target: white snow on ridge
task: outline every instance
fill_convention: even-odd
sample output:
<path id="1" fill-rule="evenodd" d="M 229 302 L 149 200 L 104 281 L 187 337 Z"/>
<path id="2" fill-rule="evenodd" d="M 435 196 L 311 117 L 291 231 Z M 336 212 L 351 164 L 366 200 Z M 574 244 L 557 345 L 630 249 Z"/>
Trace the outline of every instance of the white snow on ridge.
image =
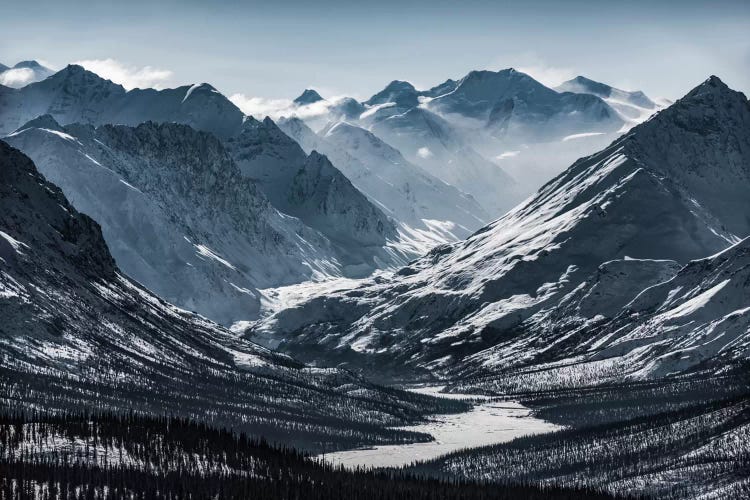
<path id="1" fill-rule="evenodd" d="M 29 248 L 26 244 L 20 241 L 15 239 L 7 233 L 0 231 L 0 237 L 6 240 L 15 251 L 19 254 L 23 255 L 23 252 L 21 250 L 22 247 Z"/>
<path id="2" fill-rule="evenodd" d="M 381 104 L 375 105 L 370 107 L 360 115 L 359 119 L 364 119 L 375 114 L 378 110 L 382 109 L 396 106 L 396 102 L 388 102 Z"/>
<path id="3" fill-rule="evenodd" d="M 701 308 L 708 304 L 712 297 L 718 293 L 722 289 L 732 280 L 726 279 L 709 289 L 683 303 L 679 306 L 660 315 L 655 319 L 662 320 L 669 320 L 681 317 L 689 316 Z"/>
<path id="4" fill-rule="evenodd" d="M 199 255 L 209 258 L 231 269 L 236 271 L 236 267 L 205 245 L 199 244 L 192 244 L 197 250 Z"/>
<path id="5" fill-rule="evenodd" d="M 602 135 L 606 134 L 603 132 L 588 132 L 586 133 L 579 133 L 566 136 L 562 139 L 562 142 L 566 142 L 572 140 Z"/>
<path id="6" fill-rule="evenodd" d="M 519 155 L 521 151 L 517 150 L 513 151 L 507 151 L 500 154 L 495 157 L 498 160 L 502 160 L 518 156 Z"/>

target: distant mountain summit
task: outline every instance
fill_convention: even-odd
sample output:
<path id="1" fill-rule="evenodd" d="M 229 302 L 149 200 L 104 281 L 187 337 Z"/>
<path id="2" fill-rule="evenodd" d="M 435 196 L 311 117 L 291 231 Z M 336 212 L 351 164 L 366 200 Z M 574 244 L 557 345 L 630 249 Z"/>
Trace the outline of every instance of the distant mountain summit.
<path id="1" fill-rule="evenodd" d="M 641 122 L 663 106 L 653 101 L 641 91 L 626 91 L 587 78 L 579 76 L 563 83 L 555 89 L 561 92 L 570 92 L 580 94 L 590 94 L 600 97 L 619 113 L 625 121 Z"/>
<path id="2" fill-rule="evenodd" d="M 86 123 L 97 125 L 113 123 L 135 126 L 145 121 L 184 123 L 198 130 L 210 132 L 222 139 L 235 135 L 240 129 L 245 115 L 225 97 L 210 85 L 205 83 L 164 90 L 144 89 L 125 90 L 122 86 L 105 79 L 77 65 L 69 65 L 46 80 L 0 95 L 0 109 L 7 108 L 0 115 L 0 134 L 8 134 L 35 117 L 49 113 L 61 124 Z"/>
<path id="3" fill-rule="evenodd" d="M 316 91 L 311 89 L 305 89 L 301 95 L 296 98 L 293 102 L 298 105 L 306 105 L 315 103 L 320 101 L 324 101 L 323 97 Z"/>
<path id="4" fill-rule="evenodd" d="M 45 69 L 49 69 L 34 60 L 27 60 L 25 61 L 21 61 L 14 65 L 13 68 L 16 69 L 26 68 L 36 70 Z"/>
<path id="5" fill-rule="evenodd" d="M 656 103 L 649 98 L 641 91 L 625 91 L 587 78 L 582 76 L 578 76 L 573 79 L 566 81 L 555 89 L 565 92 L 586 93 L 590 93 L 606 99 L 611 98 L 615 99 L 621 98 L 634 105 L 646 108 L 652 109 L 656 107 Z"/>
<path id="6" fill-rule="evenodd" d="M 416 106 L 419 104 L 418 98 L 420 94 L 410 82 L 394 80 L 390 83 L 381 91 L 374 95 L 363 104 L 371 106 L 391 104 L 400 108 L 404 107 L 408 108 Z"/>
<path id="7" fill-rule="evenodd" d="M 459 81 L 454 89 L 429 101 L 428 107 L 442 113 L 460 115 L 474 120 L 495 137 L 506 139 L 522 139 L 540 141 L 582 132 L 616 130 L 622 125 L 622 121 L 612 108 L 595 95 L 559 93 L 543 85 L 525 73 L 510 68 L 499 71 L 472 71 Z"/>
<path id="8" fill-rule="evenodd" d="M 55 73 L 52 69 L 46 67 L 34 60 L 29 60 L 25 61 L 20 61 L 11 68 L 7 66 L 0 64 L 0 84 L 12 88 L 19 88 L 34 82 L 40 81 Z"/>
<path id="9" fill-rule="evenodd" d="M 594 325 L 607 320 L 602 307 L 587 307 L 555 316 L 549 312 L 576 295 L 591 290 L 600 273 L 618 269 L 618 284 L 598 287 L 599 293 L 616 294 L 599 302 L 618 306 L 608 312 L 610 319 L 653 282 L 648 276 L 669 279 L 680 265 L 721 251 L 750 233 L 750 202 L 745 194 L 750 187 L 750 105 L 745 97 L 712 76 L 669 108 L 662 111 L 598 153 L 582 159 L 540 189 L 536 195 L 461 243 L 439 247 L 388 278 L 371 281 L 326 297 L 315 297 L 293 310 L 282 311 L 253 329 L 259 339 L 272 338 L 287 352 L 323 351 L 330 360 L 367 368 L 390 360 L 395 371 L 409 364 L 413 369 L 439 372 L 497 370 L 511 371 L 545 362 L 605 358 L 599 344 L 585 343 L 581 337 Z M 606 362 L 620 377 L 660 361 L 654 349 L 652 355 Z M 591 364 L 580 367 L 593 384 L 601 373 Z M 617 330 L 607 342 L 616 342 Z M 623 265 L 605 264 L 611 261 L 622 261 Z M 626 356 L 626 348 L 615 355 Z"/>

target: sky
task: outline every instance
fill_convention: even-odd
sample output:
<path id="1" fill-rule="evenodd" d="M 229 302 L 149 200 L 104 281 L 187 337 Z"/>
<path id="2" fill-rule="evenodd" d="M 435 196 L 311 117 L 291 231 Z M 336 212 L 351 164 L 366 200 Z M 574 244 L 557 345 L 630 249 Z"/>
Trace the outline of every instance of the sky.
<path id="1" fill-rule="evenodd" d="M 79 0 L 53 1 L 26 0 L 5 6 L 0 24 L 0 63 L 10 66 L 23 59 L 38 59 L 57 70 L 74 61 L 125 86 L 162 88 L 207 81 L 227 95 L 272 107 L 299 95 L 304 88 L 315 88 L 325 97 L 344 96 L 367 98 L 395 79 L 411 81 L 418 88 L 428 88 L 450 78 L 458 79 L 473 69 L 517 68 L 552 86 L 579 74 L 628 90 L 640 89 L 653 97 L 678 98 L 713 73 L 732 87 L 750 95 L 750 1 L 580 1 L 520 1 L 436 0 L 359 2 L 355 0 L 287 1 L 141 1 L 116 2 Z"/>

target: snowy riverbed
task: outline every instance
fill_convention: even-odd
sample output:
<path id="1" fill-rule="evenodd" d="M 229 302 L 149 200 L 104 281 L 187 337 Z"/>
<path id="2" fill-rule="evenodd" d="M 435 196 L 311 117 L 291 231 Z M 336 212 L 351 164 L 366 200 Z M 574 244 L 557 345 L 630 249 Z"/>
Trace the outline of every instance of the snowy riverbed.
<path id="1" fill-rule="evenodd" d="M 441 387 L 422 387 L 413 391 L 436 396 L 477 400 L 477 404 L 468 412 L 446 415 L 434 415 L 430 422 L 402 428 L 410 430 L 428 433 L 435 437 L 434 442 L 380 446 L 371 448 L 352 450 L 326 454 L 325 460 L 336 465 L 340 464 L 350 468 L 361 466 L 383 467 L 408 465 L 414 461 L 431 459 L 458 450 L 506 442 L 520 436 L 554 431 L 561 427 L 532 416 L 529 409 L 516 402 L 495 400 L 480 396 L 464 394 L 440 394 Z"/>

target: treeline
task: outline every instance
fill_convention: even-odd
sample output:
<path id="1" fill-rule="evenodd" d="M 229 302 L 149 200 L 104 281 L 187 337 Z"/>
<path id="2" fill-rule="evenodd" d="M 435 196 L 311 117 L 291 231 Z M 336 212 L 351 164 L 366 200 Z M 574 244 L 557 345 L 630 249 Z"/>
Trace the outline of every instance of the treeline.
<path id="1" fill-rule="evenodd" d="M 216 427 L 230 427 L 313 451 L 328 451 L 368 445 L 378 445 L 428 441 L 432 439 L 428 434 L 396 428 L 421 420 L 424 415 L 464 411 L 470 406 L 462 401 L 430 397 L 389 388 L 375 387 L 366 392 L 367 384 L 362 383 L 364 394 L 350 396 L 347 385 L 358 381 L 349 374 L 331 375 L 317 375 L 295 370 L 255 373 L 212 373 L 199 377 L 175 374 L 168 380 L 127 369 L 129 376 L 139 379 L 135 381 L 127 379 L 110 384 L 100 374 L 123 373 L 123 368 L 95 367 L 77 375 L 44 373 L 41 369 L 34 373 L 26 373 L 0 363 L 0 398 L 17 411 L 35 407 L 51 408 L 63 412 L 85 408 L 127 412 L 131 407 L 142 413 L 158 415 L 169 409 L 177 415 L 207 422 Z"/>
<path id="2" fill-rule="evenodd" d="M 585 489 L 544 488 L 528 485 L 504 485 L 462 480 L 427 479 L 401 471 L 348 470 L 322 463 L 294 450 L 183 418 L 167 417 L 156 418 L 133 413 L 119 414 L 105 412 L 92 414 L 0 414 L 0 495 L 1 499 L 168 499 L 308 499 L 312 500 L 417 499 L 425 500 L 460 499 L 594 499 L 612 497 Z"/>
<path id="3" fill-rule="evenodd" d="M 721 401 L 695 402 L 690 406 L 659 414 L 640 416 L 628 421 L 565 429 L 557 432 L 518 438 L 510 442 L 456 453 L 413 467 L 412 472 L 436 477 L 459 478 L 480 477 L 507 481 L 538 482 L 563 486 L 580 486 L 615 492 L 648 495 L 661 499 L 693 498 L 712 492 L 716 498 L 750 498 L 750 395 L 745 394 Z"/>

